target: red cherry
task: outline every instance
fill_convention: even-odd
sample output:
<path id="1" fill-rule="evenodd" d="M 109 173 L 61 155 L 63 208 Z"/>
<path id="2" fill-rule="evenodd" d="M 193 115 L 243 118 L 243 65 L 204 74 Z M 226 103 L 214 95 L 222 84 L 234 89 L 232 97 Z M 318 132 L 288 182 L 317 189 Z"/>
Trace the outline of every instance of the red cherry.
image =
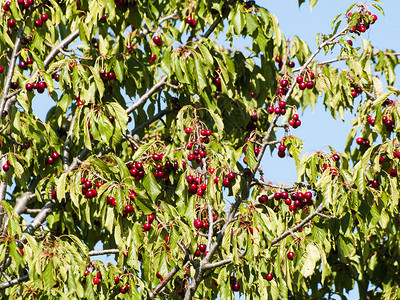
<path id="1" fill-rule="evenodd" d="M 358 94 L 357 93 L 355 90 L 352 90 L 351 93 L 352 97 L 355 98 L 356 98 Z"/>
<path id="2" fill-rule="evenodd" d="M 155 218 L 156 217 L 152 214 L 151 214 L 147 216 L 147 220 L 149 224 L 150 223 L 151 224 Z"/>
<path id="3" fill-rule="evenodd" d="M 314 82 L 313 81 L 309 81 L 306 83 L 306 87 L 309 89 L 312 89 L 314 86 Z"/>
<path id="4" fill-rule="evenodd" d="M 15 20 L 11 19 L 10 18 L 7 22 L 8 27 L 10 28 L 14 28 L 16 24 Z"/>
<path id="5" fill-rule="evenodd" d="M 151 224 L 149 223 L 145 223 L 143 226 L 143 230 L 145 231 L 149 231 L 151 228 Z"/>
<path id="6" fill-rule="evenodd" d="M 289 260 L 293 260 L 294 258 L 294 252 L 289 252 L 287 253 L 287 257 Z"/>
<path id="7" fill-rule="evenodd" d="M 299 85 L 302 81 L 303 83 L 303 77 L 302 76 L 298 76 L 296 79 L 296 81 Z"/>
<path id="8" fill-rule="evenodd" d="M 41 20 L 35 20 L 34 24 L 36 28 L 37 27 L 39 28 L 42 27 L 43 23 L 43 21 Z"/>
<path id="9" fill-rule="evenodd" d="M 356 139 L 356 143 L 359 145 L 363 145 L 364 141 L 365 140 L 361 137 L 360 137 Z"/>
<path id="10" fill-rule="evenodd" d="M 107 198 L 107 203 L 110 204 L 112 204 L 115 199 L 114 197 L 110 196 Z"/>
<path id="11" fill-rule="evenodd" d="M 200 228 L 202 228 L 203 224 L 203 223 L 200 219 L 196 219 L 195 221 L 194 219 L 194 226 L 199 229 Z"/>
<path id="12" fill-rule="evenodd" d="M 48 18 L 47 14 L 41 14 L 41 19 L 44 23 L 45 22 L 49 19 Z"/>
<path id="13" fill-rule="evenodd" d="M 205 252 L 207 247 L 206 246 L 205 244 L 200 244 L 199 246 L 199 250 L 204 253 Z"/>
<path id="14" fill-rule="evenodd" d="M 304 195 L 305 199 L 307 199 L 307 200 L 312 198 L 312 193 L 310 192 L 306 192 Z"/>
<path id="15" fill-rule="evenodd" d="M 32 91 L 33 89 L 33 85 L 31 83 L 27 83 L 26 86 L 25 85 L 27 91 Z"/>
<path id="16" fill-rule="evenodd" d="M 274 277 L 272 273 L 268 273 L 266 276 L 267 281 L 271 281 Z"/>
<path id="17" fill-rule="evenodd" d="M 158 279 L 162 280 L 163 278 L 163 276 L 158 272 L 160 271 L 157 271 L 156 276 Z"/>
<path id="18" fill-rule="evenodd" d="M 280 83 L 281 87 L 286 87 L 288 84 L 288 80 L 284 79 L 285 80 L 281 80 Z"/>
<path id="19" fill-rule="evenodd" d="M 160 37 L 158 36 L 154 36 L 153 38 L 153 42 L 158 46 L 161 46 L 162 45 L 162 41 Z"/>
<path id="20" fill-rule="evenodd" d="M 299 85 L 300 90 L 302 90 L 306 89 L 307 85 L 305 82 L 300 82 Z"/>
<path id="21" fill-rule="evenodd" d="M 92 182 L 88 180 L 84 182 L 85 189 L 86 188 L 88 189 L 92 187 Z"/>
<path id="22" fill-rule="evenodd" d="M 225 187 L 229 187 L 231 184 L 232 183 L 228 180 L 230 179 L 224 178 L 223 181 L 223 186 Z"/>
<path id="23" fill-rule="evenodd" d="M 149 63 L 153 63 L 156 59 L 158 57 L 154 54 L 152 54 L 150 59 Z"/>
<path id="24" fill-rule="evenodd" d="M 53 152 L 52 155 L 51 155 L 54 160 L 58 159 L 59 158 L 59 154 L 57 152 Z"/>
<path id="25" fill-rule="evenodd" d="M 128 204 L 128 205 L 125 206 L 125 211 L 129 213 L 132 213 L 134 210 L 133 206 Z"/>
<path id="26" fill-rule="evenodd" d="M 276 56 L 275 58 L 275 62 L 279 63 L 282 62 L 282 57 L 280 56 Z"/>
<path id="27" fill-rule="evenodd" d="M 240 284 L 238 283 L 236 283 L 232 285 L 232 290 L 235 291 L 239 291 L 240 289 Z"/>
<path id="28" fill-rule="evenodd" d="M 127 290 L 125 286 L 121 286 L 120 289 L 120 293 L 124 294 L 128 291 Z"/>
<path id="29" fill-rule="evenodd" d="M 93 279 L 93 284 L 97 284 L 96 285 L 100 283 L 100 279 L 96 277 L 94 278 Z"/>
<path id="30" fill-rule="evenodd" d="M 229 181 L 233 181 L 231 180 L 235 179 L 235 174 L 232 172 L 231 172 L 227 174 L 227 177 Z"/>
<path id="31" fill-rule="evenodd" d="M 188 134 L 190 134 L 192 130 L 190 127 L 186 127 L 185 129 L 185 133 Z"/>

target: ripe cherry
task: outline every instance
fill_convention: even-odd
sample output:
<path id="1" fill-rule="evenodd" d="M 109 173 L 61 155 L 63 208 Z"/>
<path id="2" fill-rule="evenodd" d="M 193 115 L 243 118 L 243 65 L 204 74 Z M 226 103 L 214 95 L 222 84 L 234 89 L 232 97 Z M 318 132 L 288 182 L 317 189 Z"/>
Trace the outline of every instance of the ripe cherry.
<path id="1" fill-rule="evenodd" d="M 54 160 L 55 160 L 59 158 L 59 156 L 58 152 L 53 152 L 51 155 Z"/>
<path id="2" fill-rule="evenodd" d="M 232 183 L 228 180 L 230 179 L 224 178 L 223 181 L 223 186 L 225 187 L 229 187 L 231 184 Z"/>
<path id="3" fill-rule="evenodd" d="M 160 37 L 158 36 L 154 36 L 153 38 L 153 42 L 158 46 L 161 46 L 162 45 L 162 41 Z"/>
<path id="4" fill-rule="evenodd" d="M 360 137 L 356 139 L 356 143 L 359 145 L 363 145 L 364 143 L 364 139 L 361 137 Z"/>
<path id="5" fill-rule="evenodd" d="M 228 180 L 232 181 L 235 177 L 235 174 L 232 172 L 228 173 L 227 176 Z"/>
<path id="6" fill-rule="evenodd" d="M 287 253 L 287 257 L 289 260 L 293 260 L 294 258 L 294 252 L 289 252 Z"/>
<path id="7" fill-rule="evenodd" d="M 185 133 L 188 134 L 190 134 L 192 130 L 190 127 L 186 127 L 185 129 Z"/>
<path id="8" fill-rule="evenodd" d="M 288 80 L 284 79 L 285 80 L 281 80 L 280 83 L 280 84 L 282 88 L 287 86 L 288 84 Z"/>
<path id="9" fill-rule="evenodd" d="M 194 219 L 194 226 L 199 229 L 200 228 L 202 228 L 203 224 L 203 223 L 200 219 L 196 219 L 195 221 Z"/>
<path id="10" fill-rule="evenodd" d="M 114 279 L 114 283 L 117 284 L 121 281 L 120 280 L 119 276 L 115 276 Z"/>
<path id="11" fill-rule="evenodd" d="M 159 273 L 161 272 L 157 271 L 156 276 L 158 279 L 162 280 L 163 278 L 163 276 Z"/>
<path id="12" fill-rule="evenodd" d="M 96 277 L 94 278 L 93 279 L 93 284 L 97 285 L 98 284 L 100 283 L 100 279 Z"/>
<path id="13" fill-rule="evenodd" d="M 266 276 L 266 279 L 269 281 L 271 281 L 274 277 L 272 273 L 268 273 Z"/>
<path id="14" fill-rule="evenodd" d="M 143 230 L 145 231 L 149 231 L 151 228 L 151 224 L 149 223 L 145 223 L 143 226 Z"/>
<path id="15" fill-rule="evenodd" d="M 149 63 L 153 63 L 156 59 L 158 57 L 154 54 L 152 54 L 150 59 L 149 62 Z"/>
<path id="16" fill-rule="evenodd" d="M 11 19 L 10 18 L 7 22 L 8 27 L 10 28 L 14 28 L 16 24 L 15 20 Z"/>
<path id="17" fill-rule="evenodd" d="M 398 173 L 397 169 L 391 169 L 390 168 L 389 173 L 391 177 L 397 177 Z"/>
<path id="18" fill-rule="evenodd" d="M 133 206 L 128 204 L 128 205 L 125 206 L 125 211 L 129 213 L 132 213 L 134 210 Z"/>
<path id="19" fill-rule="evenodd" d="M 35 20 L 34 25 L 36 25 L 34 26 L 38 28 L 42 27 L 43 23 L 43 21 L 41 20 Z"/>
<path id="20" fill-rule="evenodd" d="M 236 283 L 232 285 L 232 290 L 235 291 L 239 291 L 240 289 L 240 284 L 238 283 Z"/>
<path id="21" fill-rule="evenodd" d="M 147 216 L 147 220 L 149 224 L 150 222 L 150 225 L 153 221 L 155 217 L 153 214 L 151 214 Z"/>
<path id="22" fill-rule="evenodd" d="M 299 86 L 300 90 L 304 90 L 307 86 L 307 84 L 306 83 L 302 81 L 302 82 L 299 83 Z"/>
<path id="23" fill-rule="evenodd" d="M 306 87 L 309 89 L 312 89 L 314 86 L 314 82 L 313 81 L 309 81 L 306 83 Z"/>
<path id="24" fill-rule="evenodd" d="M 41 19 L 44 23 L 45 22 L 48 20 L 48 15 L 46 14 L 41 14 Z"/>

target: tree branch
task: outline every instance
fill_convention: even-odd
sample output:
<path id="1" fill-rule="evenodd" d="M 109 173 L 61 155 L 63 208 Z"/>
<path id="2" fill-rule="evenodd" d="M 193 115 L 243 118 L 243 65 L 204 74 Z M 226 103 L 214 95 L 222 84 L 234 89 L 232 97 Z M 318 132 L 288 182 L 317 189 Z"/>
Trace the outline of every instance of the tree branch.
<path id="1" fill-rule="evenodd" d="M 55 206 L 55 202 L 50 201 L 45 204 L 45 205 L 35 218 L 28 226 L 23 232 L 24 234 L 19 242 L 26 243 L 27 241 L 25 234 L 32 234 L 38 227 L 42 225 L 42 224 L 50 213 L 53 211 L 53 207 Z"/>
<path id="2" fill-rule="evenodd" d="M 271 242 L 271 247 L 273 247 L 279 245 L 278 242 L 282 240 L 288 236 L 289 235 L 294 234 L 292 233 L 300 229 L 306 224 L 314 218 L 319 213 L 325 209 L 325 207 L 323 203 L 321 201 L 321 203 L 314 212 L 309 215 L 305 218 L 297 225 L 287 230 L 282 234 L 273 240 Z"/>
<path id="3" fill-rule="evenodd" d="M 157 83 L 141 97 L 140 97 L 138 101 L 137 101 L 132 105 L 128 108 L 126 109 L 126 113 L 129 114 L 142 104 L 148 99 L 164 85 L 167 79 L 167 75 L 163 75 Z"/>
<path id="4" fill-rule="evenodd" d="M 45 67 L 55 58 L 62 48 L 66 47 L 67 45 L 76 39 L 79 35 L 79 27 L 72 32 L 63 40 L 53 48 L 49 54 L 43 62 L 43 63 Z"/>
<path id="5" fill-rule="evenodd" d="M 19 29 L 17 37 L 14 44 L 13 49 L 9 63 L 8 67 L 8 71 L 6 77 L 4 81 L 4 85 L 3 90 L 0 101 L 0 121 L 3 117 L 3 111 L 7 100 L 6 95 L 7 97 L 10 86 L 16 63 L 16 60 L 18 56 L 18 53 L 21 40 L 23 36 L 23 34 L 25 27 L 25 22 Z"/>
<path id="6" fill-rule="evenodd" d="M 88 256 L 93 256 L 104 255 L 115 254 L 119 254 L 120 250 L 118 249 L 108 249 L 104 250 L 97 250 L 99 251 L 93 250 L 88 253 Z"/>
<path id="7" fill-rule="evenodd" d="M 174 111 L 166 109 L 158 112 L 157 114 L 150 118 L 146 121 L 137 126 L 135 123 L 135 127 L 128 135 L 128 136 L 133 137 L 134 134 L 145 127 L 149 125 L 155 121 L 172 112 Z"/>
<path id="8" fill-rule="evenodd" d="M 19 283 L 27 281 L 29 279 L 29 275 L 25 275 L 19 278 L 14 279 L 10 281 L 0 283 L 0 289 L 4 289 L 12 286 Z"/>

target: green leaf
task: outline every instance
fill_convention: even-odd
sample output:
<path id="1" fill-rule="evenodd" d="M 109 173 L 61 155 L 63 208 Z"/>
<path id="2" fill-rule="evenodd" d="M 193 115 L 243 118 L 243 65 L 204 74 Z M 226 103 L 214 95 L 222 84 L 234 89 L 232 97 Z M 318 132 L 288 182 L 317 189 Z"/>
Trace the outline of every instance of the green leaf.
<path id="1" fill-rule="evenodd" d="M 196 70 L 196 75 L 195 73 L 197 83 L 200 91 L 207 87 L 206 76 L 204 72 L 204 68 L 202 64 L 201 60 L 196 58 L 195 60 Z"/>
<path id="2" fill-rule="evenodd" d="M 316 4 L 318 1 L 319 0 L 310 0 L 310 10 L 312 10 L 312 9 Z"/>
<path id="3" fill-rule="evenodd" d="M 161 192 L 161 189 L 154 176 L 152 172 L 150 172 L 146 174 L 143 180 L 143 185 L 153 201 L 155 201 L 157 197 Z"/>
<path id="4" fill-rule="evenodd" d="M 137 149 L 136 151 L 132 157 L 132 161 L 136 161 L 137 159 L 142 157 L 145 152 L 156 142 L 154 141 L 152 141 L 139 147 L 138 151 Z"/>
<path id="5" fill-rule="evenodd" d="M 66 180 L 68 175 L 68 173 L 63 173 L 60 177 L 57 182 L 56 192 L 58 201 L 65 199 L 66 184 Z"/>
<path id="6" fill-rule="evenodd" d="M 53 287 L 55 283 L 54 276 L 52 269 L 53 269 L 53 265 L 52 263 L 48 263 L 42 273 L 42 281 L 43 279 L 45 289 L 49 292 Z"/>
<path id="7" fill-rule="evenodd" d="M 306 278 L 314 274 L 316 262 L 320 259 L 319 251 L 317 247 L 313 244 L 311 244 L 311 243 L 307 245 L 306 250 L 306 258 L 304 262 L 303 266 L 300 272 Z"/>

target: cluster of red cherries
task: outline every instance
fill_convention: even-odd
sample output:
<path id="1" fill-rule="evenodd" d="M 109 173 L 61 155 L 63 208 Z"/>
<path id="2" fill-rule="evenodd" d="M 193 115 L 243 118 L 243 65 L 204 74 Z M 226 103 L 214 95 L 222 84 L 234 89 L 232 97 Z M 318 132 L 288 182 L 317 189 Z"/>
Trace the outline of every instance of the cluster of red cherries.
<path id="1" fill-rule="evenodd" d="M 366 32 L 367 29 L 369 29 L 370 25 L 375 23 L 377 19 L 377 17 L 376 15 L 372 15 L 372 22 L 365 21 L 365 17 L 362 16 L 371 15 L 371 12 L 367 10 L 363 10 L 365 11 L 361 11 L 358 16 L 358 20 L 357 24 L 349 29 L 349 32 L 358 34 Z M 352 18 L 353 14 L 352 12 L 351 12 L 347 14 L 347 16 L 350 20 Z"/>
<path id="2" fill-rule="evenodd" d="M 289 211 L 293 211 L 297 209 L 301 209 L 305 207 L 306 206 L 312 206 L 314 202 L 312 199 L 312 192 L 308 191 L 304 193 L 303 192 L 291 193 L 289 196 L 289 193 L 285 191 L 281 192 L 278 192 L 274 193 L 274 199 L 277 200 L 284 200 L 284 201 L 289 207 Z M 259 202 L 263 204 L 267 202 L 268 200 L 268 196 L 266 195 L 261 195 L 258 199 Z"/>

